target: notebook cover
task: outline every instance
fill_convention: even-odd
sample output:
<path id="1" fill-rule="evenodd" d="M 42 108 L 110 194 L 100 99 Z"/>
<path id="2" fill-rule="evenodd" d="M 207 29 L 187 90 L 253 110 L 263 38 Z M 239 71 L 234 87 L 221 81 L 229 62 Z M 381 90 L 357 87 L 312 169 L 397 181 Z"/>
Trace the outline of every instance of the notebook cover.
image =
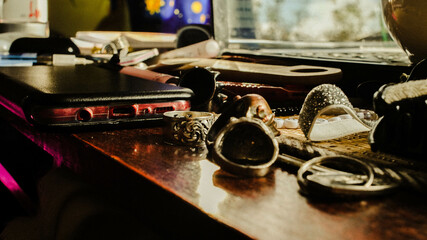
<path id="1" fill-rule="evenodd" d="M 106 125 L 114 125 L 133 122 L 141 122 L 161 119 L 163 112 L 173 110 L 188 110 L 190 106 L 190 99 L 194 93 L 189 89 L 156 82 L 121 74 L 119 72 L 91 65 L 65 66 L 47 66 L 39 65 L 30 67 L 10 67 L 0 68 L 0 98 L 2 105 L 10 110 L 14 108 L 16 114 L 21 115 L 29 122 L 35 125 L 49 127 L 60 127 Z"/>

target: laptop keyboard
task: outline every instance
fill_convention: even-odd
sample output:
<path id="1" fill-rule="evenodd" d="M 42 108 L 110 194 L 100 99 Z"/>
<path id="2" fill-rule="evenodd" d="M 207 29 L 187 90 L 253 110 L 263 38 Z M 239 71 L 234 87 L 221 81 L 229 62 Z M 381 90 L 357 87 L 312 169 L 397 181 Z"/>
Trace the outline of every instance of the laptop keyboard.
<path id="1" fill-rule="evenodd" d="M 407 56 L 404 52 L 349 52 L 338 52 L 332 51 L 328 52 L 324 51 L 320 52 L 302 51 L 304 52 L 291 52 L 289 53 L 285 52 L 278 54 L 285 57 L 296 57 L 305 58 L 330 60 L 337 61 L 362 62 L 379 64 L 378 63 L 393 65 L 399 65 L 408 66 L 411 64 Z"/>

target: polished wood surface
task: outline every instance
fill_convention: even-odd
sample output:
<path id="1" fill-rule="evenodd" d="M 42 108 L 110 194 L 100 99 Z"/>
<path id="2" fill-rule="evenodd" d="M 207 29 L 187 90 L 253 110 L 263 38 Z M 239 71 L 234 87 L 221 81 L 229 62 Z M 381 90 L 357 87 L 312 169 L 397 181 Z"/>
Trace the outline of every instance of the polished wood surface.
<path id="1" fill-rule="evenodd" d="M 223 171 L 210 161 L 207 149 L 195 151 L 185 147 L 168 145 L 163 142 L 162 126 L 108 131 L 69 133 L 42 132 L 17 121 L 11 123 L 25 135 L 54 156 L 58 165 L 64 165 L 94 181 L 117 190 L 124 202 L 143 215 L 155 226 L 160 225 L 177 238 L 200 237 L 200 239 L 229 237 L 233 238 L 278 239 L 427 239 L 427 211 L 425 197 L 405 190 L 386 196 L 376 198 L 340 201 L 329 199 L 310 199 L 301 194 L 297 183 L 294 169 L 283 166 L 276 166 L 272 172 L 265 177 L 259 178 L 244 178 L 231 175 Z"/>
<path id="2" fill-rule="evenodd" d="M 427 211 L 424 198 L 408 192 L 400 192 L 394 195 L 371 199 L 348 201 L 317 201 L 300 195 L 294 171 L 278 168 L 264 178 L 243 178 L 230 175 L 220 170 L 217 166 L 207 159 L 207 152 L 193 152 L 185 147 L 171 146 L 163 143 L 162 128 L 151 128 L 95 133 L 76 134 L 75 137 L 123 164 L 143 177 L 149 179 L 166 190 L 172 192 L 210 216 L 256 239 L 412 239 L 420 239 L 427 238 Z"/>

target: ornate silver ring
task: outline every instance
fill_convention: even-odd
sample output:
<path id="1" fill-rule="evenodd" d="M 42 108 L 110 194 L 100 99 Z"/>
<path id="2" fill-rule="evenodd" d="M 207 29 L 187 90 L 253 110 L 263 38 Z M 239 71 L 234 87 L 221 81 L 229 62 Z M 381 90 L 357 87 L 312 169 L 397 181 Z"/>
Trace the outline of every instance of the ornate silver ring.
<path id="1" fill-rule="evenodd" d="M 193 147 L 201 147 L 205 146 L 206 136 L 208 132 L 214 121 L 214 114 L 208 112 L 186 111 L 172 111 L 164 113 L 163 118 L 166 123 L 164 130 L 165 141 L 168 143 L 178 145 L 183 145 Z"/>

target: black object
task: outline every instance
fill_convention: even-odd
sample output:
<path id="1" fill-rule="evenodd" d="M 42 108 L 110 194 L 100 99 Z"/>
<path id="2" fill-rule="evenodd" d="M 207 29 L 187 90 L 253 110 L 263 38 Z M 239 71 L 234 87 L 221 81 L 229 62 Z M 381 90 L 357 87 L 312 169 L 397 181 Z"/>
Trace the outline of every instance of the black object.
<path id="1" fill-rule="evenodd" d="M 146 122 L 150 120 L 161 120 L 163 112 L 173 110 L 188 110 L 193 92 L 189 89 L 137 78 L 114 71 L 92 65 L 62 66 L 48 66 L 40 65 L 31 67 L 12 67 L 0 68 L 0 80 L 2 84 L 0 90 L 0 103 L 10 109 L 14 106 L 18 107 L 15 112 L 22 115 L 31 123 L 38 126 L 49 127 L 93 126 L 120 125 L 127 123 L 133 123 Z"/>
<path id="2" fill-rule="evenodd" d="M 47 54 L 45 55 L 60 54 L 68 54 L 79 55 L 80 51 L 78 47 L 68 38 L 19 38 L 12 42 L 8 53 L 14 54 L 25 53 L 36 53 L 39 55 Z"/>
<path id="3" fill-rule="evenodd" d="M 427 60 L 425 59 L 419 62 L 414 66 L 409 75 L 408 80 L 412 80 L 427 79 Z"/>
<path id="4" fill-rule="evenodd" d="M 191 100 L 192 104 L 192 110 L 206 110 L 210 107 L 208 105 L 216 93 L 217 93 L 216 88 L 216 78 L 219 73 L 208 70 L 207 68 L 195 67 L 184 72 L 180 78 L 178 85 L 182 87 L 190 88 L 194 92 L 194 96 Z"/>
<path id="5" fill-rule="evenodd" d="M 179 79 L 178 86 L 185 87 L 190 89 L 195 93 L 191 100 L 192 110 L 201 111 L 206 111 L 220 113 L 225 109 L 231 104 L 230 98 L 235 97 L 236 95 L 224 89 L 224 85 L 216 79 L 220 73 L 216 71 L 213 71 L 208 68 L 199 67 L 195 67 L 187 70 L 182 73 Z"/>
<path id="6" fill-rule="evenodd" d="M 211 38 L 212 38 L 212 29 L 210 25 L 194 24 L 190 25 L 187 25 L 181 28 L 177 31 L 177 40 L 176 47 L 179 48 L 194 44 L 200 42 L 207 40 Z"/>
<path id="7" fill-rule="evenodd" d="M 382 116 L 373 129 L 369 137 L 370 146 L 373 151 L 377 151 L 377 150 L 409 156 L 424 158 L 427 154 L 427 95 L 418 96 L 413 98 L 408 98 L 390 103 L 386 103 L 383 96 L 387 88 L 393 84 L 385 84 L 374 94 L 374 111 L 380 116 Z"/>

